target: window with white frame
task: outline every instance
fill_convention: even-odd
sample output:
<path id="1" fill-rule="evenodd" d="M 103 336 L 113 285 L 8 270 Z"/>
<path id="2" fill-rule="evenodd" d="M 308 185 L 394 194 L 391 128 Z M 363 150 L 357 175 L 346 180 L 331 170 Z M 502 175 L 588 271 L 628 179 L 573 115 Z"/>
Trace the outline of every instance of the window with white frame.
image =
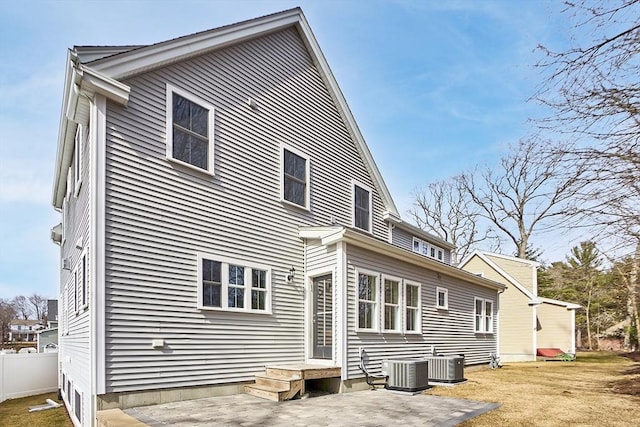
<path id="1" fill-rule="evenodd" d="M 88 302 L 87 277 L 87 264 L 86 253 L 83 253 L 80 258 L 76 273 L 77 273 L 76 282 L 77 288 L 76 292 L 78 301 L 79 309 L 87 308 Z"/>
<path id="2" fill-rule="evenodd" d="M 266 267 L 255 265 L 241 261 L 221 259 L 204 255 L 199 255 L 199 309 L 214 309 L 234 311 L 270 312 L 270 269 Z"/>
<path id="3" fill-rule="evenodd" d="M 358 273 L 357 304 L 358 312 L 357 329 L 375 331 L 378 329 L 378 294 L 379 294 L 377 285 L 378 277 L 377 275 L 361 272 Z"/>
<path id="4" fill-rule="evenodd" d="M 73 282 L 72 286 L 73 290 L 74 310 L 75 313 L 77 313 L 79 309 L 80 305 L 79 304 L 79 293 L 78 291 L 80 283 L 80 275 L 79 268 L 76 267 L 73 272 Z"/>
<path id="5" fill-rule="evenodd" d="M 384 306 L 384 320 L 383 329 L 386 331 L 398 332 L 401 330 L 400 313 L 400 281 L 395 279 L 384 278 L 383 304 Z"/>
<path id="6" fill-rule="evenodd" d="M 437 246 L 431 244 L 421 239 L 413 237 L 413 252 L 444 262 L 444 250 Z"/>
<path id="7" fill-rule="evenodd" d="M 81 423 L 82 423 L 82 396 L 80 392 L 76 389 L 75 391 L 74 408 L 74 414 L 77 420 Z"/>
<path id="8" fill-rule="evenodd" d="M 84 127 L 80 124 L 77 126 L 74 145 L 74 166 L 75 188 L 75 194 L 78 195 L 82 182 L 83 160 L 84 130 Z"/>
<path id="9" fill-rule="evenodd" d="M 420 284 L 406 283 L 405 281 L 405 291 L 404 295 L 405 307 L 405 332 L 412 333 L 419 333 L 421 329 L 420 302 Z"/>
<path id="10" fill-rule="evenodd" d="M 167 157 L 193 167 L 213 173 L 214 159 L 214 107 L 205 101 L 189 93 L 167 84 L 166 88 L 167 92 L 166 96 L 167 146 Z"/>
<path id="11" fill-rule="evenodd" d="M 436 308 L 441 309 L 448 309 L 448 289 L 440 287 L 436 287 Z"/>
<path id="12" fill-rule="evenodd" d="M 288 147 L 282 146 L 281 160 L 282 164 L 281 199 L 306 209 L 310 208 L 309 193 L 309 178 L 310 174 L 309 161 L 309 157 L 298 151 Z"/>
<path id="13" fill-rule="evenodd" d="M 267 271 L 258 269 L 252 269 L 251 294 L 251 310 L 266 310 L 267 296 Z"/>
<path id="14" fill-rule="evenodd" d="M 370 232 L 371 232 L 371 219 L 372 213 L 371 209 L 372 201 L 371 190 L 360 184 L 354 182 L 354 227 Z"/>
<path id="15" fill-rule="evenodd" d="M 477 333 L 493 333 L 493 301 L 486 299 L 478 298 L 474 298 L 474 331 Z"/>

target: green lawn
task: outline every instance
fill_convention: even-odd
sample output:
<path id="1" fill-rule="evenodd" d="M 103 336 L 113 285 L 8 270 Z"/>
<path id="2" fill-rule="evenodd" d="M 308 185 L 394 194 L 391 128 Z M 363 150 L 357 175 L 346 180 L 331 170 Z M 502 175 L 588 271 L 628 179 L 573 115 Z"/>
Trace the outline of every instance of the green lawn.
<path id="1" fill-rule="evenodd" d="M 74 427 L 68 415 L 64 406 L 54 409 L 50 409 L 31 413 L 28 412 L 29 407 L 45 404 L 45 400 L 48 398 L 60 403 L 57 399 L 57 393 L 53 392 L 39 395 L 7 400 L 0 404 L 0 425 L 4 426 L 19 427 L 38 427 L 42 426 L 51 427 Z"/>

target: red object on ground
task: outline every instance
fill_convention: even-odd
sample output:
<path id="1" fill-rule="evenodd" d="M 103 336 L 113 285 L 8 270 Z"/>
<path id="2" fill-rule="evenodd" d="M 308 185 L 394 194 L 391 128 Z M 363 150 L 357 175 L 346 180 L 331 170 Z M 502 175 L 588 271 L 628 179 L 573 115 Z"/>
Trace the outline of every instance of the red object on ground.
<path id="1" fill-rule="evenodd" d="M 558 348 L 538 348 L 537 351 L 537 356 L 544 357 L 556 357 L 565 353 L 566 352 Z"/>

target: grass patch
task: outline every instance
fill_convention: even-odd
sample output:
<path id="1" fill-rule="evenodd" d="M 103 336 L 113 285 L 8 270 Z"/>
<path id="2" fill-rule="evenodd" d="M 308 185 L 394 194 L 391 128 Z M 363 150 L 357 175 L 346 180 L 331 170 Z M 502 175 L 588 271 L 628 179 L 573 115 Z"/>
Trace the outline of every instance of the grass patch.
<path id="1" fill-rule="evenodd" d="M 57 399 L 57 393 L 53 392 L 39 395 L 7 400 L 0 404 L 0 425 L 16 427 L 34 427 L 38 426 L 57 427 L 74 427 L 64 407 L 29 413 L 28 407 L 45 404 L 45 400 L 48 398 L 60 403 Z"/>
<path id="2" fill-rule="evenodd" d="M 629 359 L 610 353 L 579 353 L 576 362 L 530 362 L 505 364 L 503 368 L 494 370 L 483 368 L 469 370 L 464 374 L 469 381 L 455 387 L 436 387 L 425 392 L 434 395 L 500 403 L 502 406 L 498 409 L 463 423 L 465 427 L 495 425 L 528 426 L 587 425 L 618 426 L 636 426 L 640 417 L 640 396 L 621 394 L 620 389 L 629 389 L 629 383 L 640 384 L 640 374 L 636 373 L 638 364 Z"/>

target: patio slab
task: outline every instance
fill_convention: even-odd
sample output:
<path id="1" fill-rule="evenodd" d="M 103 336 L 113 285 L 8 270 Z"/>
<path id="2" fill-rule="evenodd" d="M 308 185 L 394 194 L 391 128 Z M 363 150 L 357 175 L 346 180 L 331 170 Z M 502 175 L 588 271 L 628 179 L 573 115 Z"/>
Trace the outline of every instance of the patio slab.
<path id="1" fill-rule="evenodd" d="M 126 409 L 126 413 L 151 427 L 169 426 L 240 426 L 244 427 L 265 426 L 287 427 L 302 426 L 312 427 L 331 426 L 386 426 L 390 425 L 417 426 L 452 426 L 497 408 L 499 404 L 441 397 L 421 394 L 413 395 L 380 390 L 327 395 L 305 399 L 281 402 L 273 402 L 247 395 L 237 395 L 208 398 Z"/>

